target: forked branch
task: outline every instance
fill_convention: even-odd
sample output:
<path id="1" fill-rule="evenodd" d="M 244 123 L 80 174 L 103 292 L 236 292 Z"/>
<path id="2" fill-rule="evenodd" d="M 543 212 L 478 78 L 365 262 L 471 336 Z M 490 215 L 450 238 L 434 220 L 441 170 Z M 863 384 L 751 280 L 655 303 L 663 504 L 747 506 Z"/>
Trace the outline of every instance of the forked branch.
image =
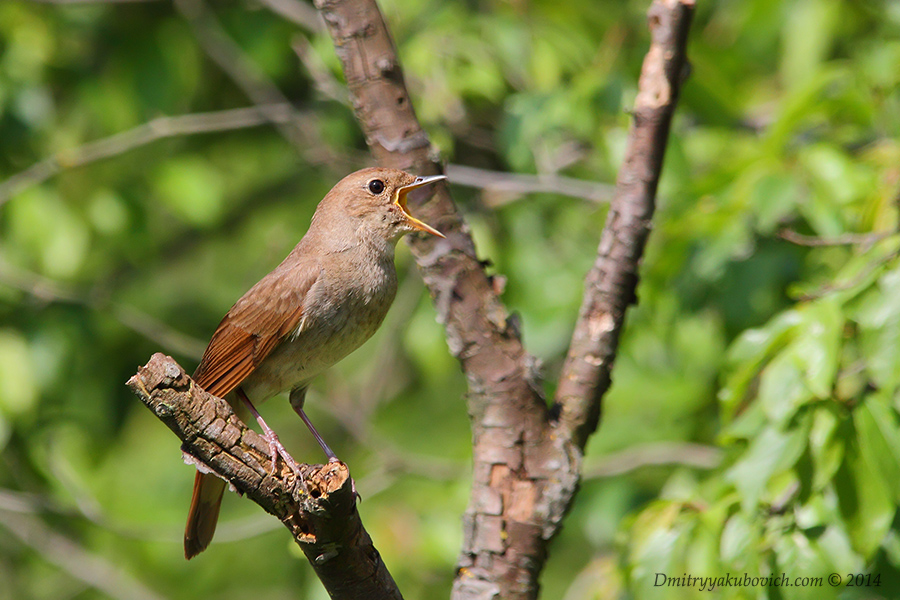
<path id="1" fill-rule="evenodd" d="M 627 305 L 634 301 L 638 266 L 648 234 L 671 116 L 685 70 L 685 45 L 694 0 L 657 0 L 649 11 L 653 43 L 645 61 L 626 162 L 619 176 L 616 195 L 601 241 L 596 264 L 588 277 L 584 302 L 557 397 L 557 410 L 547 411 L 534 361 L 523 346 L 516 322 L 501 301 L 477 256 L 467 226 L 443 187 L 426 206 L 413 207 L 415 212 L 447 234 L 447 241 L 412 237 L 409 241 L 445 329 L 450 350 L 460 360 L 469 385 L 468 400 L 473 429 L 474 465 L 472 493 L 464 521 L 464 539 L 453 590 L 453 598 L 535 599 L 549 541 L 559 530 L 576 492 L 584 443 L 598 425 L 601 399 L 607 388 Z M 440 171 L 439 160 L 412 109 L 397 53 L 375 0 L 316 0 L 342 64 L 353 106 L 372 153 L 380 164 L 430 174 Z"/>

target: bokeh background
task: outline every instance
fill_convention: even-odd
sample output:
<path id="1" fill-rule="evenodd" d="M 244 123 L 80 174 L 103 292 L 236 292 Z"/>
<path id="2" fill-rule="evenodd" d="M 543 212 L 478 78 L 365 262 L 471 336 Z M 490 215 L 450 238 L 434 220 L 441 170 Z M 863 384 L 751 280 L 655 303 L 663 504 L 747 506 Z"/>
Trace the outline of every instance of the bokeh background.
<path id="1" fill-rule="evenodd" d="M 630 312 L 600 430 L 588 445 L 583 486 L 542 576 L 543 598 L 894 598 L 900 596 L 898 385 L 900 378 L 900 239 L 897 235 L 900 178 L 900 4 L 889 0 L 699 0 L 690 39 L 692 70 L 675 119 L 636 308 Z M 189 564 L 182 558 L 181 535 L 193 478 L 173 435 L 128 392 L 123 383 L 157 350 L 171 354 L 190 371 L 229 305 L 284 257 L 304 232 L 317 202 L 342 175 L 371 163 L 346 98 L 338 62 L 311 5 L 288 0 L 33 3 L 9 0 L 0 3 L 0 599 L 325 599 L 321 586 L 280 525 L 249 502 L 228 494 L 214 546 Z M 492 272 L 505 279 L 505 302 L 521 315 L 525 344 L 542 361 L 549 394 L 563 358 L 626 139 L 641 61 L 647 48 L 646 1 L 586 2 L 579 0 L 385 0 L 380 3 L 396 41 L 419 118 L 448 164 L 452 191 Z M 470 443 L 463 381 L 407 249 L 401 245 L 397 261 L 402 280 L 396 303 L 377 337 L 315 383 L 306 406 L 324 435 L 355 474 L 364 522 L 407 599 L 447 598 L 469 489 Z M 657 574 L 734 575 L 843 576 L 841 587 L 670 589 L 653 586 Z M 272 399 L 261 410 L 298 460 L 320 461 L 320 452 L 284 399 Z M 845 587 L 850 573 L 868 573 L 868 587 Z M 517 174 L 512 187 L 498 172 Z"/>

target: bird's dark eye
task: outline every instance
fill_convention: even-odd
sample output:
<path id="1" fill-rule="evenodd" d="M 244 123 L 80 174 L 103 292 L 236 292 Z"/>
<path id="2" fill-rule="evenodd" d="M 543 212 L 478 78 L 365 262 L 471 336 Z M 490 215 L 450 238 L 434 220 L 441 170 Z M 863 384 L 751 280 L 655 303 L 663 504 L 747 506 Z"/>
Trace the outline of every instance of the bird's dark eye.
<path id="1" fill-rule="evenodd" d="M 370 192 L 375 195 L 381 194 L 385 190 L 385 185 L 383 181 L 379 179 L 374 179 L 369 182 L 367 187 Z"/>

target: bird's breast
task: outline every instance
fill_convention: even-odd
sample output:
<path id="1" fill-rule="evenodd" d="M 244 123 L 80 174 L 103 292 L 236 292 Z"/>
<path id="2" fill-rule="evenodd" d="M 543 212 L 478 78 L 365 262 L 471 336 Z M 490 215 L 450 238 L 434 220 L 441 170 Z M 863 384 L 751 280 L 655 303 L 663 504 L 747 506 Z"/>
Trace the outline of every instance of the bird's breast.
<path id="1" fill-rule="evenodd" d="M 395 296 L 397 284 L 393 261 L 386 265 L 363 261 L 363 264 L 342 265 L 332 270 L 326 270 L 306 294 L 301 321 L 296 330 L 284 339 L 244 382 L 245 391 L 252 398 L 262 398 L 305 385 L 312 379 L 358 348 L 373 335 L 381 324 Z"/>

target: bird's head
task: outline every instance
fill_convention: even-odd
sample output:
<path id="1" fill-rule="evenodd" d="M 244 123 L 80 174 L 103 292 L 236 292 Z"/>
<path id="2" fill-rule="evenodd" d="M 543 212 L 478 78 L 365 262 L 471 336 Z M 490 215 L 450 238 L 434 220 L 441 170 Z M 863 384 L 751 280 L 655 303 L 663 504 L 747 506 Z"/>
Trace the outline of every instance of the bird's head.
<path id="1" fill-rule="evenodd" d="M 347 231 L 352 229 L 358 237 L 386 241 L 394 243 L 407 232 L 420 231 L 444 238 L 439 231 L 412 216 L 407 208 L 407 194 L 447 177 L 441 175 L 426 177 L 418 177 L 397 169 L 383 168 L 368 168 L 350 174 L 336 184 L 319 205 L 313 223 L 320 221 L 327 229 Z"/>

